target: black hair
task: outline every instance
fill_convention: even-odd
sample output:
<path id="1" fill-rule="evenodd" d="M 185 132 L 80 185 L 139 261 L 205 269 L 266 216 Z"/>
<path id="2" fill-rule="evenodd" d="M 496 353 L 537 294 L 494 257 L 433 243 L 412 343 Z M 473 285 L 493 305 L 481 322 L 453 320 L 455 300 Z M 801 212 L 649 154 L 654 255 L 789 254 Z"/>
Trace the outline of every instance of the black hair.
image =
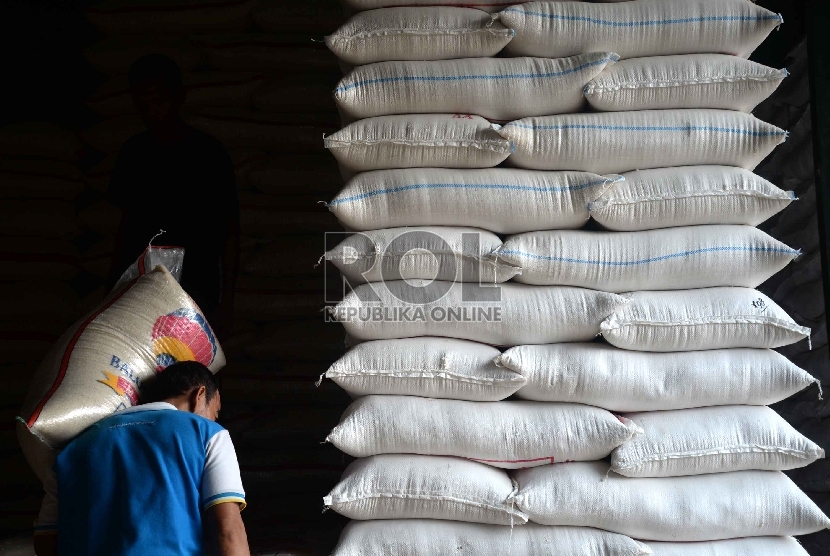
<path id="1" fill-rule="evenodd" d="M 162 371 L 153 379 L 142 385 L 141 396 L 142 403 L 157 402 L 187 394 L 202 386 L 206 388 L 205 397 L 208 404 L 218 391 L 218 384 L 215 377 L 206 366 L 201 363 L 193 361 L 185 361 L 172 364 Z"/>
<path id="2" fill-rule="evenodd" d="M 154 80 L 161 80 L 165 87 L 174 92 L 178 92 L 182 87 L 182 73 L 181 69 L 175 61 L 166 55 L 160 54 L 147 54 L 137 59 L 132 65 L 129 70 L 128 79 L 130 87 L 133 88 L 143 83 Z"/>

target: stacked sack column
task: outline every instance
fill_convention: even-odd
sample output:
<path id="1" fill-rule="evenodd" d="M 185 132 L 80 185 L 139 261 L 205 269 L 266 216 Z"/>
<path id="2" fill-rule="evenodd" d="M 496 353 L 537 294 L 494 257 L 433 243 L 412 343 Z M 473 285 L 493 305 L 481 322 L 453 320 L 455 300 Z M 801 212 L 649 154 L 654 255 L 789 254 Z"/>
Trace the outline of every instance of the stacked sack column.
<path id="1" fill-rule="evenodd" d="M 343 119 L 351 123 L 325 140 L 349 183 L 327 206 L 348 229 L 358 231 L 325 254 L 354 289 L 331 312 L 342 322 L 355 346 L 324 374 L 357 398 L 327 439 L 356 459 L 324 501 L 328 507 L 355 520 L 345 530 L 335 554 L 448 554 L 460 544 L 471 554 L 542 554 L 553 542 L 561 553 L 577 554 L 592 546 L 609 554 L 646 554 L 648 548 L 626 536 L 589 528 L 524 525 L 528 516 L 516 505 L 517 485 L 503 469 L 548 465 L 558 461 L 599 461 L 640 431 L 631 421 L 600 408 L 578 403 L 502 401 L 524 385 L 524 377 L 500 364 L 501 353 L 495 347 L 591 340 L 600 333 L 600 322 L 627 301 L 622 296 L 579 287 L 526 285 L 509 282 L 523 270 L 498 258 L 503 243 L 497 234 L 582 227 L 588 219 L 588 204 L 620 178 L 581 171 L 545 171 L 493 168 L 511 155 L 514 146 L 493 122 L 522 117 L 576 112 L 585 108 L 582 88 L 617 58 L 612 52 L 590 52 L 562 58 L 492 58 L 514 35 L 494 17 L 480 10 L 451 7 L 399 7 L 360 12 L 326 41 L 345 62 L 358 65 L 339 84 L 334 94 Z"/>
<path id="2" fill-rule="evenodd" d="M 744 0 L 673 2 L 635 1 L 616 4 L 533 2 L 503 10 L 500 21 L 516 29 L 516 38 L 506 47 L 515 55 L 567 55 L 601 47 L 617 51 L 622 59 L 585 86 L 585 95 L 597 113 L 522 119 L 505 125 L 502 131 L 517 147 L 509 161 L 525 169 L 621 172 L 623 179 L 590 202 L 590 215 L 608 231 L 542 231 L 509 237 L 500 252 L 502 261 L 524 268 L 514 280 L 537 285 L 575 285 L 624 294 L 629 299 L 602 323 L 602 335 L 609 345 L 597 343 L 519 347 L 507 351 L 499 361 L 528 379 L 516 395 L 530 400 L 580 402 L 619 411 L 643 429 L 643 434 L 615 449 L 610 461 L 525 469 L 511 474 L 518 484 L 517 503 L 531 521 L 548 525 L 590 525 L 645 541 L 655 554 L 806 553 L 793 538 L 830 527 L 830 520 L 782 472 L 824 458 L 824 450 L 797 432 L 768 407 L 819 381 L 772 350 L 805 339 L 811 333 L 755 288 L 798 256 L 799 252 L 753 228 L 787 206 L 793 197 L 750 171 L 787 137 L 785 132 L 746 113 L 776 89 L 786 73 L 744 60 L 780 21 L 780 17 Z"/>

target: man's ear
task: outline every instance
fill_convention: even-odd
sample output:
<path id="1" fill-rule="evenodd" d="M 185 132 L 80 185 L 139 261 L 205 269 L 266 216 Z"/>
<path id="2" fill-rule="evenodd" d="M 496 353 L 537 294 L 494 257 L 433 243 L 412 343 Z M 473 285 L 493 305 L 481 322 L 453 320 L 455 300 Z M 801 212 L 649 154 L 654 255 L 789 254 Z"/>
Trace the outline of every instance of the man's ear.
<path id="1" fill-rule="evenodd" d="M 206 402 L 206 386 L 201 386 L 197 388 L 192 390 L 189 398 L 190 412 L 193 413 L 197 413 L 198 409 L 203 406 Z"/>

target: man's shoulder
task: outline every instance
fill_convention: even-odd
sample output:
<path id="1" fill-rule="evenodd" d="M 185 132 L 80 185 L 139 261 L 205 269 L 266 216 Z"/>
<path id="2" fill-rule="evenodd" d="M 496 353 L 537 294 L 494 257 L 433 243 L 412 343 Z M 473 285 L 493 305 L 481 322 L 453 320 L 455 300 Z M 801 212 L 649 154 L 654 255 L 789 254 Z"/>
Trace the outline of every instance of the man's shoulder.
<path id="1" fill-rule="evenodd" d="M 118 411 L 98 422 L 99 428 L 117 427 L 121 425 L 148 423 L 171 423 L 174 430 L 180 429 L 183 424 L 188 423 L 210 437 L 226 429 L 222 426 L 201 416 L 185 411 L 177 410 L 174 406 L 162 407 L 170 404 L 145 404 Z"/>

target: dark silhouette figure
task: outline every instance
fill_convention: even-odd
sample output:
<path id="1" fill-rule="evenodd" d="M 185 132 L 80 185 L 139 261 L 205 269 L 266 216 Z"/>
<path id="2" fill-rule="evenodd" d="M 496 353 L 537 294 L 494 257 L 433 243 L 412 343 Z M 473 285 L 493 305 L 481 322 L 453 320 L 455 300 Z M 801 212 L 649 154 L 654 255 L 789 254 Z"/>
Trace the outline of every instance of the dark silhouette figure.
<path id="1" fill-rule="evenodd" d="M 232 161 L 224 146 L 215 138 L 186 124 L 179 115 L 185 96 L 181 70 L 173 60 L 163 55 L 151 54 L 138 59 L 129 70 L 129 81 L 137 111 L 148 129 L 132 137 L 121 148 L 109 183 L 108 199 L 122 209 L 123 215 L 117 236 L 112 270 L 107 285 L 110 290 L 123 271 L 138 258 L 153 237 L 162 229 L 166 232 L 154 241 L 154 245 L 172 245 L 185 247 L 185 255 L 181 285 L 200 307 L 219 336 L 225 334 L 232 324 L 234 288 L 238 266 L 239 240 L 239 207 Z"/>

